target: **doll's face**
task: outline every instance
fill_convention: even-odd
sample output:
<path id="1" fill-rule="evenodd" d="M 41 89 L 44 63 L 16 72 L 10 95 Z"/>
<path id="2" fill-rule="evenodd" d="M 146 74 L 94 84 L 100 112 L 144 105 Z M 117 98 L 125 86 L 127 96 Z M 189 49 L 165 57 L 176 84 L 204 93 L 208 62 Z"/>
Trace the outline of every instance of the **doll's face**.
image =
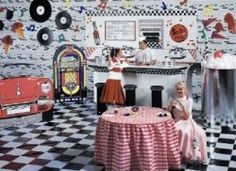
<path id="1" fill-rule="evenodd" d="M 186 94 L 186 87 L 183 85 L 178 85 L 176 88 L 177 96 L 180 97 L 184 97 Z"/>
<path id="2" fill-rule="evenodd" d="M 120 49 L 117 55 L 117 57 L 122 57 L 123 55 L 123 54 L 121 50 Z"/>
<path id="3" fill-rule="evenodd" d="M 147 45 L 142 41 L 140 41 L 139 44 L 139 48 L 143 50 L 147 48 Z"/>

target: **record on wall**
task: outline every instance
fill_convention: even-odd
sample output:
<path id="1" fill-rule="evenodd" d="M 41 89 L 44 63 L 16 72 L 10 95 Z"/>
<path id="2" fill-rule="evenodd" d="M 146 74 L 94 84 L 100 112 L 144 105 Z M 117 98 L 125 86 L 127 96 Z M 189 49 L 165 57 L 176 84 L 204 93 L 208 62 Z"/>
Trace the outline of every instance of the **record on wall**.
<path id="1" fill-rule="evenodd" d="M 38 31 L 37 38 L 38 42 L 42 45 L 46 46 L 51 44 L 53 40 L 53 34 L 51 30 L 49 28 L 45 27 L 43 28 Z"/>
<path id="2" fill-rule="evenodd" d="M 45 22 L 51 15 L 51 10 L 52 12 L 51 5 L 48 0 L 33 0 L 30 6 L 29 11 L 30 15 L 34 21 L 39 22 Z"/>
<path id="3" fill-rule="evenodd" d="M 63 11 L 61 12 L 60 12 L 56 15 L 55 20 L 56 26 L 57 24 L 58 29 L 65 29 L 69 28 L 72 22 L 72 19 L 70 15 L 67 11 Z"/>

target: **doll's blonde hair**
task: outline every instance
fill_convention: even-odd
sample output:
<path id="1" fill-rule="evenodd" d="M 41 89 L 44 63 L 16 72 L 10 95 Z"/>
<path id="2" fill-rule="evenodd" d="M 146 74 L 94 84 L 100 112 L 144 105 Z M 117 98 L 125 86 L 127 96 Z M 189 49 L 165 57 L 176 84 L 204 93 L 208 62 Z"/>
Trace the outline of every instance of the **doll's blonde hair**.
<path id="1" fill-rule="evenodd" d="M 185 81 L 180 81 L 175 84 L 175 88 L 177 89 L 177 87 L 182 86 L 184 87 L 186 96 L 187 96 L 188 99 L 189 97 L 187 89 L 187 85 Z"/>
<path id="2" fill-rule="evenodd" d="M 180 85 L 185 87 L 186 89 L 187 87 L 186 82 L 184 81 L 180 81 L 176 83 L 175 86 L 176 87 L 178 87 Z"/>

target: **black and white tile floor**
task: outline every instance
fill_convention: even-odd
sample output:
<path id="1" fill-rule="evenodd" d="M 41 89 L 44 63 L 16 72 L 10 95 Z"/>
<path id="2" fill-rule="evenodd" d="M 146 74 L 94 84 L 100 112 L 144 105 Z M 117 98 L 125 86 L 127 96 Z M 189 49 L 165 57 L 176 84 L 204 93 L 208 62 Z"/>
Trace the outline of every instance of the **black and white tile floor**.
<path id="1" fill-rule="evenodd" d="M 91 171 L 101 171 L 106 169 L 102 166 L 96 164 L 93 159 L 95 133 L 98 117 L 96 114 L 96 105 L 92 101 L 90 97 L 88 100 L 80 103 L 76 102 L 70 103 L 57 103 L 54 112 L 54 119 L 49 122 L 40 122 L 28 125 L 24 127 L 10 127 L 0 129 L 0 170 L 2 171 L 6 170 L 33 171 L 37 170 L 54 171 L 61 170 L 68 171 L 72 170 Z M 234 129 L 225 133 L 224 133 L 219 129 L 206 128 L 208 151 L 209 160 L 207 165 L 191 165 L 183 166 L 183 170 L 193 171 L 197 170 L 218 171 L 236 171 L 236 125 L 234 125 Z"/>

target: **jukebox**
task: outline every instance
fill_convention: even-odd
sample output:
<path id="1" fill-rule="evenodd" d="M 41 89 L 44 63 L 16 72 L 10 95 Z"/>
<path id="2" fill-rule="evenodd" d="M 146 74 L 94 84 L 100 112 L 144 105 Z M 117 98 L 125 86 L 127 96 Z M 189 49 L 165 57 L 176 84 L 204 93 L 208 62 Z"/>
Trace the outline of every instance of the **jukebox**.
<path id="1" fill-rule="evenodd" d="M 55 98 L 60 101 L 69 101 L 78 100 L 82 99 L 87 96 L 86 73 L 86 61 L 85 56 L 82 49 L 81 49 L 74 45 L 70 44 L 68 45 L 64 45 L 57 49 L 54 55 L 53 62 L 54 72 L 54 82 Z"/>

